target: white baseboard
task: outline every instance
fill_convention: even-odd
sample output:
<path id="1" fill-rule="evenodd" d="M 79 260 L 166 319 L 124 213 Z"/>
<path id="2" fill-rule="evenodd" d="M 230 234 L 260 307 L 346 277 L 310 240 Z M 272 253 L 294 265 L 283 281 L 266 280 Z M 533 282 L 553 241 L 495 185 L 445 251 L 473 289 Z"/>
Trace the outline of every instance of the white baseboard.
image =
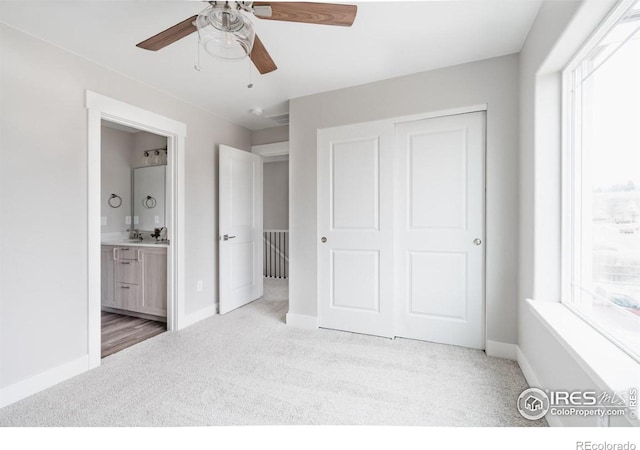
<path id="1" fill-rule="evenodd" d="M 518 346 L 515 344 L 504 343 L 498 341 L 486 340 L 485 353 L 489 356 L 512 360 L 516 362 L 517 358 Z"/>
<path id="2" fill-rule="evenodd" d="M 211 305 L 213 306 L 206 307 L 193 313 L 187 314 L 179 325 L 181 329 L 185 328 L 195 323 L 205 319 L 212 316 L 216 314 L 217 310 L 217 305 Z"/>
<path id="3" fill-rule="evenodd" d="M 88 354 L 63 364 L 31 377 L 0 389 L 0 408 L 9 405 L 50 387 L 75 376 L 88 370 Z"/>
<path id="4" fill-rule="evenodd" d="M 286 316 L 286 324 L 293 327 L 297 328 L 308 329 L 317 329 L 318 325 L 317 316 L 311 316 L 291 313 L 289 312 Z"/>
<path id="5" fill-rule="evenodd" d="M 517 361 L 522 371 L 527 382 L 530 387 L 535 387 L 542 388 L 539 381 L 532 368 L 521 349 L 518 346 L 517 351 Z"/>
<path id="6" fill-rule="evenodd" d="M 516 346 L 517 350 L 517 361 L 529 386 L 538 388 L 543 389 L 543 387 L 541 386 L 538 378 L 534 372 L 531 365 L 526 358 L 524 354 L 518 346 Z M 548 414 L 544 417 L 550 427 L 564 427 L 561 417 Z"/>

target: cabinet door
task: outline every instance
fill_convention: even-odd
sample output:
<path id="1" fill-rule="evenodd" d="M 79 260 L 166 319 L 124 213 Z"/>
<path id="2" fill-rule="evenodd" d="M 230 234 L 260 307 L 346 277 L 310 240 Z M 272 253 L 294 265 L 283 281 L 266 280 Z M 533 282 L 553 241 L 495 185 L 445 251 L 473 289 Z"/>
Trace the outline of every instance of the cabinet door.
<path id="1" fill-rule="evenodd" d="M 114 251 L 114 247 L 108 246 L 102 246 L 101 257 L 101 301 L 102 305 L 110 307 L 117 308 L 118 306 L 115 295 L 115 270 Z"/>
<path id="2" fill-rule="evenodd" d="M 141 285 L 142 283 L 142 262 L 134 260 L 119 260 L 115 262 L 116 270 L 116 279 L 118 283 Z"/>
<path id="3" fill-rule="evenodd" d="M 118 308 L 130 311 L 142 312 L 140 306 L 141 290 L 139 285 L 123 283 L 118 282 L 115 287 L 116 291 L 116 300 L 118 304 Z"/>
<path id="4" fill-rule="evenodd" d="M 145 248 L 142 252 L 143 276 L 143 281 L 140 311 L 149 314 L 165 317 L 167 316 L 167 255 L 166 248 Z"/>

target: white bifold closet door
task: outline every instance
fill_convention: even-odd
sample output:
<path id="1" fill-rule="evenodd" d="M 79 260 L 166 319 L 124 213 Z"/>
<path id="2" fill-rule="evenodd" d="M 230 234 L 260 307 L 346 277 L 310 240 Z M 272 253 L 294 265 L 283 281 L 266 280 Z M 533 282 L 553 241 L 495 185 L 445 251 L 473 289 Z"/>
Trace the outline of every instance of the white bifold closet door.
<path id="1" fill-rule="evenodd" d="M 319 300 L 318 323 L 322 327 L 389 337 L 397 336 L 484 349 L 484 112 L 398 123 L 392 120 L 327 129 L 318 131 L 318 226 Z"/>

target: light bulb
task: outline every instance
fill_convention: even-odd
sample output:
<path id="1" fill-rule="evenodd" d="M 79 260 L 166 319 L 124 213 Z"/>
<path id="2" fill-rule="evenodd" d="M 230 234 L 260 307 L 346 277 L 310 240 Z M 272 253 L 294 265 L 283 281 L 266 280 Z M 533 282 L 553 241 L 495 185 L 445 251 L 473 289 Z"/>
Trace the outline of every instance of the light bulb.
<path id="1" fill-rule="evenodd" d="M 234 43 L 234 39 L 232 34 L 228 32 L 224 32 L 224 37 L 222 41 L 223 47 L 226 49 L 231 49 Z"/>

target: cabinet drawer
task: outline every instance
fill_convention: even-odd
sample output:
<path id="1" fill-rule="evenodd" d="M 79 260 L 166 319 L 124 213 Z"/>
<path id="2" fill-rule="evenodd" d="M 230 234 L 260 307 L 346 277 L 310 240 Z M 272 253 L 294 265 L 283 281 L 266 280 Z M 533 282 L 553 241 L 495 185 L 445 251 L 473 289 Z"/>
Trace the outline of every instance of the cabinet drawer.
<path id="1" fill-rule="evenodd" d="M 127 310 L 135 311 L 139 311 L 139 303 L 140 287 L 137 285 L 122 283 L 117 283 L 116 290 L 116 302 L 120 308 Z"/>
<path id="2" fill-rule="evenodd" d="M 132 284 L 136 285 L 141 284 L 142 274 L 142 263 L 136 260 L 115 260 L 116 268 L 116 279 L 118 283 Z"/>
<path id="3" fill-rule="evenodd" d="M 123 260 L 139 260 L 139 249 L 132 247 L 117 247 L 116 252 L 116 259 Z"/>

